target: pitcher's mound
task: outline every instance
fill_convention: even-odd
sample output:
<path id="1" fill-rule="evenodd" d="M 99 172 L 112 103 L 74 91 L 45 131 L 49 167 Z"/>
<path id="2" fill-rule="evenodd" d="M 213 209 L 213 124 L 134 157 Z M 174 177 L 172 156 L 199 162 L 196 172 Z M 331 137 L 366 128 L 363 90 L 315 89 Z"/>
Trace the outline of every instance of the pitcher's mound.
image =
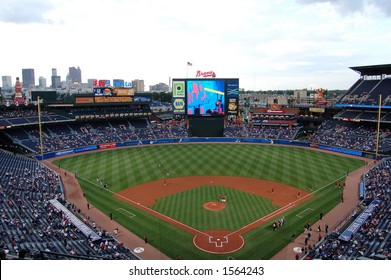
<path id="1" fill-rule="evenodd" d="M 222 210 L 227 206 L 224 203 L 220 202 L 208 202 L 204 204 L 203 207 L 208 210 L 214 211 L 218 211 Z"/>

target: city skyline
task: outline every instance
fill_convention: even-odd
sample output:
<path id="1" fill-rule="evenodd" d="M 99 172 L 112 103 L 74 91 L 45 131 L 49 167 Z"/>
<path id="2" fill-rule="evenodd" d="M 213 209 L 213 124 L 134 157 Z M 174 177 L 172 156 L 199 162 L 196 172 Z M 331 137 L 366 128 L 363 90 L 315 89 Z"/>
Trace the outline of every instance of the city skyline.
<path id="1" fill-rule="evenodd" d="M 145 81 L 146 87 L 160 83 L 169 84 L 169 79 L 195 77 L 197 71 L 214 71 L 218 78 L 240 78 L 240 87 L 249 90 L 307 89 L 313 88 L 347 89 L 360 77 L 348 67 L 391 63 L 391 36 L 389 32 L 391 25 L 391 2 L 384 0 L 291 0 L 265 1 L 247 0 L 238 5 L 237 1 L 229 0 L 223 2 L 201 0 L 194 2 L 175 0 L 162 1 L 118 0 L 92 2 L 87 1 L 39 0 L 3 0 L 0 15 L 0 26 L 3 38 L 2 51 L 3 55 L 0 70 L 0 76 L 11 76 L 13 83 L 17 77 L 22 78 L 22 69 L 35 68 L 35 84 L 41 76 L 50 81 L 51 69 L 56 68 L 64 81 L 70 66 L 79 67 L 83 71 L 82 82 L 86 83 L 88 79 L 123 79 L 129 81 L 139 79 Z"/>

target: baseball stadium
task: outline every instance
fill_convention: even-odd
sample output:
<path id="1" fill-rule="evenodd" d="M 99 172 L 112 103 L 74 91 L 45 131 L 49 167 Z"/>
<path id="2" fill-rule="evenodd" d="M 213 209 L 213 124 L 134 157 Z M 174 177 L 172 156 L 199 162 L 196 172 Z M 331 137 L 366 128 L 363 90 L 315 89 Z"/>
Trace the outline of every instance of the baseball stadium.
<path id="1" fill-rule="evenodd" d="M 16 84 L 14 99 L 0 106 L 0 184 L 3 201 L 1 205 L 1 250 L 9 258 L 103 260 L 167 260 L 174 259 L 197 260 L 273 260 L 308 259 L 326 260 L 389 259 L 391 255 L 390 211 L 391 91 L 391 64 L 351 67 L 360 77 L 345 93 L 337 94 L 321 88 L 311 92 L 301 90 L 282 95 L 239 92 L 239 78 L 173 78 L 170 104 L 157 103 L 150 92 L 136 92 L 130 87 L 116 88 L 104 83 L 97 83 L 91 93 L 62 95 L 55 91 L 31 91 L 31 100 L 26 99 Z"/>

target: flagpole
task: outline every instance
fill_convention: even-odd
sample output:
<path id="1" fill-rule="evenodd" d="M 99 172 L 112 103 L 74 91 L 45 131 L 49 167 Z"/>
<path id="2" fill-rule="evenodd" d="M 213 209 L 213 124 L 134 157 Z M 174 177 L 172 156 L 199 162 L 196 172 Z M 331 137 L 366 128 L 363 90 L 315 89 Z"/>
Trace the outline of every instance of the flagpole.
<path id="1" fill-rule="evenodd" d="M 188 62 L 187 63 L 187 69 L 186 74 L 186 78 L 188 78 L 188 72 L 189 66 L 193 66 L 192 63 Z"/>

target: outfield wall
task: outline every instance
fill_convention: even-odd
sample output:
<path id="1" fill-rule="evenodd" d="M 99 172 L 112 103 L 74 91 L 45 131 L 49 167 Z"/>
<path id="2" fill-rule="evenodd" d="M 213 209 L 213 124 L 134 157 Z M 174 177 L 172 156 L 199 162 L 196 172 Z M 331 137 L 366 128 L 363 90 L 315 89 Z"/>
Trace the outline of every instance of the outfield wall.
<path id="1" fill-rule="evenodd" d="M 159 144 L 190 143 L 247 143 L 268 144 L 287 145 L 299 147 L 309 147 L 341 153 L 356 156 L 375 159 L 375 154 L 355 150 L 333 146 L 312 144 L 304 141 L 282 140 L 278 139 L 276 140 L 253 138 L 238 138 L 216 137 L 196 137 L 194 138 L 165 139 L 145 140 L 140 140 L 125 142 L 115 142 L 96 145 L 92 145 L 70 149 L 47 153 L 35 156 L 36 159 L 41 160 L 52 158 L 65 155 L 74 154 L 90 151 L 109 149 L 120 147 L 141 146 Z"/>

